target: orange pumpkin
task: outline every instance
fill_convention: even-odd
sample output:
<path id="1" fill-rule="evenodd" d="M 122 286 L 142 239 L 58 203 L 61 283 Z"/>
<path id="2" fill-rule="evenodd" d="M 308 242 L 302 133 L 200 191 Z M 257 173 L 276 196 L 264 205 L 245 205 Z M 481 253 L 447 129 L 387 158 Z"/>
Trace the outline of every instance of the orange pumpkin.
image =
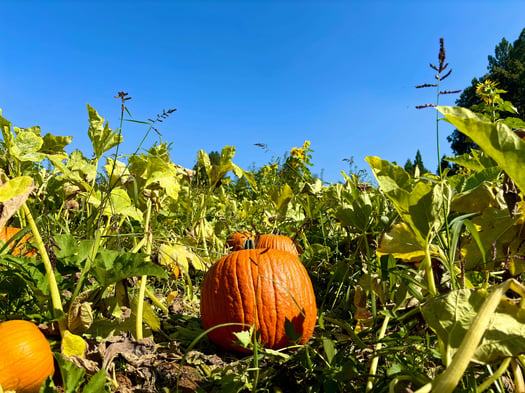
<path id="1" fill-rule="evenodd" d="M 235 232 L 229 237 L 227 241 L 227 245 L 233 250 L 231 251 L 236 251 L 244 249 L 246 239 L 247 240 L 253 239 L 253 235 L 249 232 Z"/>
<path id="2" fill-rule="evenodd" d="M 33 393 L 38 392 L 42 384 L 46 378 L 54 373 L 54 364 L 53 357 L 50 346 L 46 338 L 41 332 L 36 325 L 31 322 L 22 320 L 10 320 L 0 324 L 0 385 L 4 391 L 9 390 L 16 390 L 17 393 Z"/>
<path id="3" fill-rule="evenodd" d="M 12 249 L 12 255 L 16 256 L 21 254 L 28 257 L 36 256 L 36 250 L 28 245 L 32 240 L 32 236 L 29 234 L 25 234 L 22 238 L 17 241 L 14 240 L 10 242 L 8 246 Z M 21 230 L 19 228 L 11 227 L 7 227 L 5 226 L 0 229 L 0 241 L 7 242 Z"/>
<path id="4" fill-rule="evenodd" d="M 226 323 L 241 323 L 245 326 L 227 326 L 214 329 L 207 334 L 213 342 L 227 349 L 247 351 L 235 344 L 236 338 L 233 333 L 245 330 L 254 325 L 259 334 L 261 344 L 269 348 L 277 349 L 289 345 L 293 341 L 285 334 L 293 325 L 293 330 L 300 336 L 296 343 L 302 344 L 307 342 L 312 335 L 316 323 L 317 311 L 313 286 L 305 268 L 296 256 L 282 250 L 270 249 L 245 249 L 228 254 L 215 263 L 206 274 L 201 291 L 201 319 L 205 329 Z"/>
<path id="5" fill-rule="evenodd" d="M 256 248 L 266 248 L 277 249 L 289 252 L 295 255 L 299 254 L 298 250 L 293 240 L 289 237 L 284 235 L 276 234 L 262 234 L 257 237 L 255 245 Z"/>

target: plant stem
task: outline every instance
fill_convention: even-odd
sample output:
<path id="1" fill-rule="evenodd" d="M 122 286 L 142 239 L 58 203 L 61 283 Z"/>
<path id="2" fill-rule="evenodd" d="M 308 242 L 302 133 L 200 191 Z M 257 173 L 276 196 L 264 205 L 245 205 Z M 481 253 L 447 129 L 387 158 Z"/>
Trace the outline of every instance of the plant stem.
<path id="1" fill-rule="evenodd" d="M 386 331 L 390 318 L 388 315 L 386 315 L 380 330 L 377 338 L 378 342 L 375 347 L 376 356 L 372 359 L 370 367 L 369 376 L 366 387 L 366 392 L 370 392 L 373 388 L 375 376 L 376 376 L 379 359 L 379 355 L 376 354 L 382 348 L 382 344 L 380 341 L 385 335 Z"/>
<path id="2" fill-rule="evenodd" d="M 476 393 L 480 393 L 487 389 L 505 373 L 512 359 L 513 358 L 509 357 L 505 359 L 504 359 L 499 368 L 487 379 L 480 385 L 476 388 Z"/>
<path id="3" fill-rule="evenodd" d="M 432 263 L 430 251 L 430 243 L 428 240 L 426 245 L 425 252 L 425 257 L 424 266 L 428 284 L 428 290 L 431 296 L 435 297 L 438 293 L 435 282 L 434 274 L 432 266 Z"/>
<path id="4" fill-rule="evenodd" d="M 58 326 L 62 337 L 67 329 L 59 290 L 53 268 L 43 241 L 31 212 L 26 203 L 22 204 L 22 210 L 31 229 L 36 246 L 41 256 L 45 269 L 49 285 L 50 292 L 53 309 L 53 313 L 56 318 L 58 318 Z"/>
<path id="5" fill-rule="evenodd" d="M 143 310 L 146 287 L 147 275 L 142 275 L 140 282 L 139 293 L 138 297 L 136 315 L 136 339 L 143 339 Z M 147 199 L 147 207 L 145 220 L 144 227 L 146 242 L 146 259 L 149 260 L 150 258 L 152 246 L 152 237 L 150 225 L 151 214 L 152 204 L 151 199 Z"/>

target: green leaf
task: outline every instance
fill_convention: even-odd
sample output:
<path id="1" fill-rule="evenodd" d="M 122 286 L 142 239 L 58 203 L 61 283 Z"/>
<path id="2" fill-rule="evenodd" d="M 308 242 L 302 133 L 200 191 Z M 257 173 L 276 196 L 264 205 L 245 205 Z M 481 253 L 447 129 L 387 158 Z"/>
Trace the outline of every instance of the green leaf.
<path id="1" fill-rule="evenodd" d="M 77 366 L 61 354 L 56 354 L 55 358 L 59 366 L 62 377 L 64 388 L 65 393 L 74 393 L 79 391 L 79 388 L 84 379 L 86 373 L 85 369 Z"/>
<path id="2" fill-rule="evenodd" d="M 525 142 L 513 132 L 509 126 L 500 122 L 493 123 L 486 120 L 477 114 L 465 108 L 440 106 L 436 108 L 445 116 L 446 120 L 452 124 L 460 131 L 469 137 L 475 143 L 501 167 L 516 184 L 519 189 L 525 191 L 525 172 L 523 169 L 525 166 Z"/>
<path id="3" fill-rule="evenodd" d="M 142 212 L 134 206 L 126 190 L 119 188 L 112 188 L 109 201 L 105 201 L 103 210 L 101 214 L 112 217 L 112 216 L 119 215 L 130 217 L 140 222 L 143 221 Z M 101 192 L 97 190 L 95 193 L 91 193 L 89 196 L 88 202 L 99 208 L 101 205 Z"/>
<path id="4" fill-rule="evenodd" d="M 43 138 L 30 131 L 24 129 L 19 131 L 10 152 L 14 157 L 20 161 L 25 162 L 39 162 L 45 159 L 46 155 L 39 152 L 43 144 Z"/>
<path id="5" fill-rule="evenodd" d="M 479 186 L 464 192 L 455 195 L 452 200 L 451 205 L 451 210 L 455 212 L 465 213 L 480 212 L 489 207 L 499 207 L 499 203 L 491 188 L 491 186 L 485 182 L 482 182 Z"/>
<path id="6" fill-rule="evenodd" d="M 367 231 L 370 224 L 373 208 L 372 203 L 368 194 L 364 192 L 356 192 L 354 198 L 351 202 L 351 205 L 346 207 L 342 206 L 338 208 L 335 214 L 336 218 L 340 221 L 343 226 L 352 226 L 362 231 Z"/>
<path id="7" fill-rule="evenodd" d="M 451 162 L 455 163 L 473 171 L 481 171 L 488 168 L 493 167 L 497 165 L 495 161 L 493 160 L 482 151 L 475 150 L 471 150 L 471 153 L 466 153 L 462 155 L 451 157 L 446 157 L 445 160 Z"/>
<path id="8" fill-rule="evenodd" d="M 99 115 L 95 109 L 88 104 L 87 106 L 89 118 L 89 122 L 88 135 L 92 143 L 95 155 L 99 160 L 103 154 L 123 141 L 122 135 L 117 131 L 112 131 L 109 127 L 109 122 L 104 122 L 104 118 Z"/>
<path id="9" fill-rule="evenodd" d="M 281 186 L 276 185 L 271 187 L 268 194 L 272 203 L 275 207 L 276 211 L 283 215 L 285 214 L 287 209 L 290 202 L 294 196 L 292 188 L 286 183 Z"/>
<path id="10" fill-rule="evenodd" d="M 413 184 L 408 173 L 403 169 L 377 157 L 367 157 L 366 159 L 372 169 L 381 189 L 392 202 L 396 210 L 404 222 L 409 225 L 420 244 L 424 243 L 437 232 L 444 223 L 445 218 L 449 211 L 451 190 L 450 186 L 443 182 L 430 183 L 420 180 Z"/>
<path id="11" fill-rule="evenodd" d="M 393 257 L 401 259 L 407 262 L 415 262 L 423 260 L 425 256 L 425 244 L 414 233 L 406 223 L 401 222 L 392 226 L 388 232 L 383 234 L 379 242 L 379 246 L 376 252 L 378 256 L 392 254 Z"/>
<path id="12" fill-rule="evenodd" d="M 429 325 L 443 341 L 448 350 L 447 354 L 450 359 L 457 351 L 476 316 L 490 293 L 484 290 L 461 289 L 450 293 L 444 296 L 430 300 L 422 308 L 422 315 Z M 493 364 L 507 357 L 515 357 L 525 352 L 525 313 L 519 304 L 507 298 L 503 298 L 492 316 L 482 340 L 475 352 L 472 361 L 484 364 Z"/>
<path id="13" fill-rule="evenodd" d="M 3 203 L 8 201 L 11 199 L 19 196 L 29 192 L 33 184 L 33 179 L 28 176 L 21 176 L 8 180 L 7 182 L 0 186 L 0 202 Z"/>
<path id="14" fill-rule="evenodd" d="M 323 348 L 325 352 L 327 359 L 328 363 L 331 364 L 337 352 L 334 341 L 328 338 L 324 337 L 323 340 Z"/>
<path id="15" fill-rule="evenodd" d="M 145 260 L 145 255 L 141 254 L 134 254 L 130 253 L 120 254 L 116 251 L 104 250 L 100 250 L 94 262 L 92 269 L 92 274 L 102 286 L 106 287 L 118 281 L 123 279 L 145 275 L 168 279 L 168 273 L 161 267 L 149 261 Z"/>
<path id="16" fill-rule="evenodd" d="M 69 145 L 74 137 L 70 136 L 65 137 L 61 136 L 55 136 L 49 133 L 43 136 L 43 144 L 40 150 L 41 153 L 50 154 L 54 154 L 63 153 L 65 146 Z"/>
<path id="17" fill-rule="evenodd" d="M 105 389 L 106 381 L 106 372 L 104 368 L 103 368 L 90 378 L 88 383 L 83 387 L 83 393 L 99 393 L 103 391 L 108 391 Z"/>

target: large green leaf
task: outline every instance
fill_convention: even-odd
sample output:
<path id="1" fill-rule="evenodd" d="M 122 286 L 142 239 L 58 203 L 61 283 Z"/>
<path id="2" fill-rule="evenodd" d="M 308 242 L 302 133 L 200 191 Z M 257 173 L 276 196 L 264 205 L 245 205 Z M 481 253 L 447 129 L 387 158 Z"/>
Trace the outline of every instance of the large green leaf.
<path id="1" fill-rule="evenodd" d="M 134 206 L 126 190 L 119 187 L 111 190 L 110 198 L 102 203 L 101 198 L 101 192 L 97 191 L 89 195 L 88 202 L 99 208 L 103 203 L 103 210 L 101 214 L 108 216 L 121 215 L 130 217 L 140 222 L 143 220 L 142 212 Z"/>
<path id="2" fill-rule="evenodd" d="M 32 162 L 39 162 L 45 159 L 46 155 L 40 152 L 39 151 L 43 144 L 43 138 L 37 135 L 30 130 L 22 129 L 17 132 L 17 136 L 10 152 L 14 157 L 20 161 L 25 162 L 27 161 Z"/>
<path id="3" fill-rule="evenodd" d="M 145 255 L 141 254 L 134 254 L 130 253 L 120 254 L 118 252 L 109 250 L 100 250 L 94 262 L 92 269 L 92 273 L 99 283 L 103 286 L 107 286 L 123 279 L 145 275 L 158 277 L 167 279 L 169 274 L 161 267 L 145 259 Z"/>
<path id="4" fill-rule="evenodd" d="M 451 190 L 449 185 L 443 182 L 432 183 L 421 180 L 414 182 L 403 168 L 393 165 L 388 162 L 377 157 L 367 157 L 366 159 L 372 169 L 381 189 L 391 201 L 404 222 L 408 224 L 414 233 L 419 244 L 425 244 L 443 224 L 449 209 Z"/>
<path id="5" fill-rule="evenodd" d="M 444 296 L 430 300 L 422 308 L 422 314 L 429 326 L 434 330 L 444 343 L 447 349 L 447 357 L 451 358 L 460 346 L 474 319 L 479 312 L 489 293 L 484 290 L 461 289 L 450 293 Z M 472 361 L 485 364 L 495 363 L 509 356 L 513 357 L 525 353 L 525 311 L 519 304 L 508 299 L 503 298 L 492 316 L 482 340 L 475 352 Z"/>
<path id="6" fill-rule="evenodd" d="M 452 124 L 460 131 L 466 135 L 500 166 L 516 184 L 521 191 L 525 191 L 525 172 L 523 169 L 525 166 L 525 142 L 513 132 L 511 128 L 502 122 L 491 122 L 466 108 L 441 106 L 436 108 L 445 116 L 446 120 Z"/>
<path id="7" fill-rule="evenodd" d="M 123 137 L 118 131 L 114 131 L 109 128 L 109 122 L 104 122 L 104 118 L 99 115 L 97 111 L 88 104 L 87 106 L 89 118 L 89 122 L 88 135 L 92 143 L 95 155 L 99 159 L 106 152 L 123 141 Z"/>
<path id="8" fill-rule="evenodd" d="M 388 232 L 383 234 L 380 239 L 377 251 L 378 256 L 391 254 L 396 258 L 402 259 L 407 262 L 421 262 L 425 256 L 425 244 L 421 242 L 406 223 L 401 222 L 392 226 Z"/>
<path id="9" fill-rule="evenodd" d="M 54 154 L 63 153 L 65 146 L 71 143 L 73 137 L 71 136 L 63 137 L 65 136 L 55 136 L 49 133 L 43 136 L 43 144 L 40 150 L 40 152 L 47 154 Z"/>

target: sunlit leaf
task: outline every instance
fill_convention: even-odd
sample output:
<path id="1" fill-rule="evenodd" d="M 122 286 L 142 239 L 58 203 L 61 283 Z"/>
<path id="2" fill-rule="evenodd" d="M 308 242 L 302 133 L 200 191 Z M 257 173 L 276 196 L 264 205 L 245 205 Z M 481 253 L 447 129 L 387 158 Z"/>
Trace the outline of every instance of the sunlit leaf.
<path id="1" fill-rule="evenodd" d="M 100 250 L 93 264 L 92 271 L 93 275 L 101 285 L 106 287 L 116 282 L 126 278 L 148 275 L 166 279 L 168 278 L 166 271 L 161 267 L 145 259 L 145 255 L 141 254 L 134 254 L 130 253 L 120 254 L 116 251 L 104 250 Z"/>
<path id="2" fill-rule="evenodd" d="M 500 122 L 493 123 L 466 108 L 441 106 L 436 108 L 445 116 L 446 120 L 455 126 L 458 130 L 466 135 L 500 166 L 516 184 L 521 191 L 525 190 L 525 172 L 523 169 L 525 166 L 525 141 L 515 134 L 511 128 L 505 124 Z"/>
<path id="3" fill-rule="evenodd" d="M 130 217 L 142 223 L 142 212 L 134 206 L 126 190 L 119 188 L 113 188 L 111 192 L 109 200 L 104 200 L 104 207 L 102 213 L 107 216 L 121 215 Z M 100 191 L 98 191 L 89 195 L 88 202 L 99 208 L 102 204 Z"/>
<path id="4" fill-rule="evenodd" d="M 39 162 L 45 159 L 46 155 L 40 152 L 39 151 L 43 144 L 43 138 L 30 131 L 20 130 L 14 142 L 14 144 L 10 152 L 14 157 L 20 161 Z"/>
<path id="5" fill-rule="evenodd" d="M 13 198 L 17 197 L 26 193 L 31 190 L 33 183 L 33 179 L 28 176 L 20 176 L 9 180 L 0 186 L 0 202 L 6 202 Z"/>
<path id="6" fill-rule="evenodd" d="M 61 345 L 61 349 L 62 353 L 66 356 L 78 356 L 83 358 L 85 354 L 87 347 L 86 343 L 82 337 L 74 334 L 67 330 L 66 330 L 62 338 Z"/>
<path id="7" fill-rule="evenodd" d="M 69 145 L 74 137 L 68 135 L 67 137 L 61 136 L 56 136 L 48 133 L 43 136 L 43 144 L 41 148 L 40 147 L 40 152 L 47 154 L 54 154 L 63 153 L 65 146 Z"/>
<path id="8" fill-rule="evenodd" d="M 428 324 L 437 334 L 448 348 L 448 353 L 451 357 L 458 349 L 478 312 L 488 296 L 488 292 L 484 290 L 461 289 L 431 300 L 424 304 L 422 308 L 422 314 Z M 515 357 L 525 352 L 525 313 L 519 304 L 507 298 L 503 298 L 491 320 L 480 344 L 476 350 L 472 361 L 485 364 L 495 363 L 507 357 Z"/>
<path id="9" fill-rule="evenodd" d="M 406 223 L 401 222 L 392 226 L 388 232 L 383 234 L 380 239 L 378 248 L 376 252 L 378 256 L 392 254 L 393 257 L 401 259 L 407 262 L 414 262 L 421 261 L 425 255 L 425 245 L 414 233 Z"/>
<path id="10" fill-rule="evenodd" d="M 88 135 L 92 143 L 95 155 L 99 160 L 103 154 L 123 141 L 123 137 L 119 132 L 111 130 L 108 122 L 104 122 L 104 118 L 99 115 L 97 111 L 88 104 L 87 106 L 89 118 L 89 122 Z"/>

